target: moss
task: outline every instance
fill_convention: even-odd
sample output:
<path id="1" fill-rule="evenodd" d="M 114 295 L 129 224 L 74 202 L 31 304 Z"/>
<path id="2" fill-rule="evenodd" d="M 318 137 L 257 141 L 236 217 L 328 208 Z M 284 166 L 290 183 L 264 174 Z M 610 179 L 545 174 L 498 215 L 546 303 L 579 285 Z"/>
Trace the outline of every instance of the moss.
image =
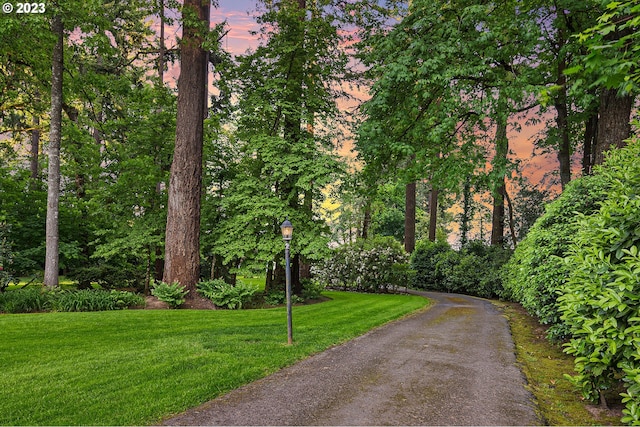
<path id="1" fill-rule="evenodd" d="M 540 414 L 546 421 L 548 425 L 624 425 L 619 421 L 622 415 L 620 406 L 609 409 L 600 408 L 584 401 L 580 393 L 564 378 L 565 374 L 574 374 L 573 368 L 574 364 L 572 357 L 562 352 L 560 347 L 549 342 L 546 338 L 546 328 L 538 323 L 536 319 L 532 317 L 518 304 L 501 302 L 493 302 L 498 306 L 509 321 L 516 349 L 516 356 L 521 368 L 527 379 L 530 390 L 534 395 L 538 403 Z"/>

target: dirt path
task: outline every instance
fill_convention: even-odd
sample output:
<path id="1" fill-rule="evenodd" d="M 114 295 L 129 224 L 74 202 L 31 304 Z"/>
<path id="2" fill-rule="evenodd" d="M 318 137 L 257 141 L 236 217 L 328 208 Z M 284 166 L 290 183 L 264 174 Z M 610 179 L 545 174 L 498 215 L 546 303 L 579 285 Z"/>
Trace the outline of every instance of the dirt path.
<path id="1" fill-rule="evenodd" d="M 407 318 L 381 327 L 343 345 L 333 348 L 166 421 L 164 425 L 539 425 L 543 422 L 537 417 L 532 395 L 525 389 L 525 379 L 516 365 L 513 345 L 507 321 L 490 302 L 479 299 L 453 294 L 421 293 L 435 302 L 431 307 Z"/>

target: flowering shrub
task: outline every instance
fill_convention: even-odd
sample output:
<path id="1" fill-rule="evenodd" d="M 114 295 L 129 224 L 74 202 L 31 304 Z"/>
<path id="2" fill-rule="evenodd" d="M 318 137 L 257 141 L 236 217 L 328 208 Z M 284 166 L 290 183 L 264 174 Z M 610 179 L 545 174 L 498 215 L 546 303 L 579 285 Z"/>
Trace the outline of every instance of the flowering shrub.
<path id="1" fill-rule="evenodd" d="M 400 244 L 394 239 L 390 237 L 378 237 L 370 240 L 360 240 L 355 243 L 342 246 L 333 250 L 332 256 L 319 266 L 314 266 L 312 271 L 317 281 L 331 288 L 364 292 L 385 292 L 407 285 L 410 280 L 409 258 Z"/>

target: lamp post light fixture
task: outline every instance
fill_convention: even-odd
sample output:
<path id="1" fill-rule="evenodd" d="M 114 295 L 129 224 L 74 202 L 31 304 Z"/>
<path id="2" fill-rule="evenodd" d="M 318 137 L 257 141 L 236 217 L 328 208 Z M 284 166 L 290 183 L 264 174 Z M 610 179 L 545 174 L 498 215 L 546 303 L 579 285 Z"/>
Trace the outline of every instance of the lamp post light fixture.
<path id="1" fill-rule="evenodd" d="M 282 236 L 285 243 L 285 267 L 286 289 L 287 322 L 288 340 L 289 345 L 293 344 L 292 331 L 292 319 L 291 296 L 291 278 L 290 255 L 290 242 L 292 239 L 293 227 L 290 221 L 287 219 L 282 223 L 281 228 Z"/>

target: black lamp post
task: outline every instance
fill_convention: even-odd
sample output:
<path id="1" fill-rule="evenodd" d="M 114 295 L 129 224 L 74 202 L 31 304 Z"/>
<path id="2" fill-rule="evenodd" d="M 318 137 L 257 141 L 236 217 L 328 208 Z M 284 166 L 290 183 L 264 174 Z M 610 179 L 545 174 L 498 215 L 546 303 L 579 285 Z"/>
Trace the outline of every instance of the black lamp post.
<path id="1" fill-rule="evenodd" d="M 287 219 L 282 223 L 281 228 L 282 236 L 285 243 L 285 259 L 286 263 L 285 267 L 286 287 L 287 322 L 288 340 L 288 344 L 291 345 L 293 341 L 292 336 L 292 319 L 291 296 L 291 279 L 290 256 L 290 242 L 292 238 L 293 228 L 291 222 Z"/>

